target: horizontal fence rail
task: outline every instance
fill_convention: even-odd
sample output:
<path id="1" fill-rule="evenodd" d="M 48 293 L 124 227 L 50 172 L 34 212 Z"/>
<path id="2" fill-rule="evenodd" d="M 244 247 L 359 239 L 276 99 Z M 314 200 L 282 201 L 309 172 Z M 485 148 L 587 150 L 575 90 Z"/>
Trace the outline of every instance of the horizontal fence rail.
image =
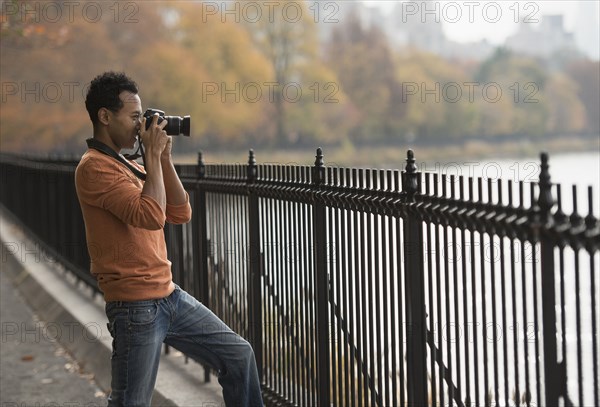
<path id="1" fill-rule="evenodd" d="M 257 164 L 252 150 L 247 164 L 204 164 L 200 154 L 197 165 L 176 166 L 193 206 L 193 220 L 187 225 L 167 225 L 165 233 L 174 281 L 203 302 L 254 346 L 266 404 L 288 405 L 399 406 L 466 406 L 475 405 L 576 406 L 599 405 L 598 317 L 600 225 L 594 213 L 594 191 L 589 187 L 584 209 L 576 186 L 569 191 L 550 181 L 547 155 L 542 154 L 539 183 L 418 173 L 413 152 L 409 150 L 404 171 L 326 167 L 320 148 L 313 166 Z M 2 154 L 2 203 L 50 254 L 96 290 L 96 283 L 90 277 L 84 227 L 73 184 L 76 159 L 39 159 Z M 572 209 L 565 214 L 566 199 Z"/>

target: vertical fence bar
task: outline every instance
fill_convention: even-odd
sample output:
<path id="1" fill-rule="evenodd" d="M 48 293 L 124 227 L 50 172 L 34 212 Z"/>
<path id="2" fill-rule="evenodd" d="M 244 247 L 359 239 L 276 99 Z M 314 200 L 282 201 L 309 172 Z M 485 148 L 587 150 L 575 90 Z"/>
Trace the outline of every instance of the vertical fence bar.
<path id="1" fill-rule="evenodd" d="M 357 381 L 359 377 L 360 366 L 355 368 L 356 360 L 356 355 L 358 330 L 355 330 L 355 319 L 358 315 L 358 308 L 356 304 L 355 290 L 358 283 L 355 272 L 357 265 L 354 260 L 356 251 L 356 246 L 357 242 L 355 236 L 356 228 L 356 224 L 353 220 L 356 212 L 351 204 L 346 211 L 346 220 L 345 222 L 348 226 L 348 269 L 348 298 L 352 299 L 352 304 L 348 303 L 348 334 L 350 357 L 350 361 L 349 365 L 350 371 L 350 406 L 355 407 L 358 401 L 357 396 Z M 346 177 L 347 187 L 356 188 L 356 171 L 348 168 L 346 170 Z"/>
<path id="2" fill-rule="evenodd" d="M 533 359 L 535 367 L 535 387 L 537 403 L 541 403 L 541 380 L 540 364 L 545 356 L 540 354 L 540 312 L 544 313 L 540 309 L 539 290 L 541 290 L 541 286 L 538 280 L 540 278 L 539 273 L 541 273 L 541 265 L 537 266 L 539 262 L 538 258 L 541 252 L 541 245 L 534 235 L 532 239 L 532 252 L 531 256 L 532 272 L 532 285 L 533 301 L 532 305 L 534 330 L 534 357 Z M 530 193 L 529 193 L 532 210 L 531 211 L 531 219 L 534 224 L 539 210 L 535 201 L 535 184 L 530 182 Z M 538 251 L 536 247 L 540 248 Z"/>
<path id="3" fill-rule="evenodd" d="M 253 150 L 250 150 L 247 171 L 248 197 L 248 227 L 249 249 L 248 263 L 249 315 L 249 333 L 252 347 L 253 347 L 259 375 L 262 382 L 263 364 L 263 348 L 262 311 L 261 278 L 260 249 L 260 228 L 259 203 L 257 194 L 253 186 L 257 179 L 258 168 L 256 162 Z"/>
<path id="4" fill-rule="evenodd" d="M 467 253 L 466 249 L 467 245 L 467 227 L 461 230 L 461 240 L 460 244 L 461 248 L 461 253 L 460 257 L 461 261 L 462 286 L 463 312 L 463 324 L 465 332 L 468 332 L 469 320 L 470 316 L 468 310 L 468 300 L 469 296 L 468 285 L 468 268 L 473 266 L 472 263 L 467 266 Z M 471 379 L 470 352 L 469 340 L 463 341 L 465 358 L 464 357 L 465 374 L 465 404 L 470 405 L 472 402 L 470 377 Z M 466 202 L 465 197 L 465 180 L 462 174 L 459 178 L 459 198 L 462 203 Z M 472 240 L 469 240 L 469 244 L 472 245 Z M 466 208 L 460 211 L 466 212 Z M 466 226 L 463 222 L 462 226 Z"/>
<path id="5" fill-rule="evenodd" d="M 261 220 L 262 252 L 260 256 L 261 273 L 264 275 L 264 293 L 263 306 L 264 310 L 263 317 L 264 321 L 263 340 L 264 353 L 263 368 L 263 382 L 266 388 L 273 391 L 274 385 L 274 353 L 272 349 L 274 345 L 274 311 L 272 265 L 272 246 L 271 227 L 272 223 L 270 217 L 272 213 L 271 208 L 271 199 L 267 198 L 263 198 L 261 202 Z M 271 177 L 270 165 L 261 165 L 259 169 L 259 173 L 261 181 L 269 182 Z"/>
<path id="6" fill-rule="evenodd" d="M 386 228 L 389 217 L 386 209 L 386 213 L 380 217 L 381 221 L 381 240 L 383 280 L 382 284 L 383 298 L 383 338 L 381 343 L 382 347 L 381 355 L 384 355 L 383 371 L 385 375 L 385 394 L 382 405 L 389 405 L 390 401 L 390 378 L 388 378 L 390 370 L 389 356 L 393 352 L 389 349 L 390 341 L 389 325 L 391 320 L 388 317 L 388 312 L 393 305 L 393 297 L 388 289 L 388 280 L 391 276 L 388 266 L 388 247 L 386 244 L 386 239 L 391 240 L 390 234 L 391 230 Z M 391 192 L 391 171 L 380 171 L 380 190 L 387 195 Z M 379 392 L 381 395 L 384 391 L 380 388 Z"/>
<path id="7" fill-rule="evenodd" d="M 432 357 L 435 354 L 437 365 L 437 360 L 443 360 L 444 350 L 443 343 L 442 302 L 441 279 L 440 267 L 441 263 L 440 229 L 437 224 L 433 223 L 434 236 L 435 266 L 436 298 L 435 324 L 437 324 L 437 350 L 431 352 Z M 438 382 L 439 406 L 445 406 L 444 376 L 442 368 L 438 365 Z M 437 203 L 439 201 L 439 190 L 438 173 L 433 174 L 433 194 Z M 440 205 L 436 203 L 436 209 Z M 428 230 L 431 226 L 428 223 Z"/>
<path id="8" fill-rule="evenodd" d="M 301 327 L 300 318 L 300 310 L 302 303 L 302 296 L 300 292 L 302 288 L 300 281 L 299 250 L 299 242 L 298 233 L 301 223 L 298 218 L 299 216 L 299 204 L 293 200 L 291 207 L 291 218 L 292 228 L 290 242 L 291 253 L 290 254 L 292 265 L 292 280 L 291 278 L 293 297 L 292 304 L 293 308 L 291 329 L 292 328 L 294 343 L 293 347 L 294 351 L 293 359 L 294 367 L 293 373 L 294 377 L 294 399 L 297 404 L 302 404 L 301 400 L 303 392 L 302 373 L 303 369 L 307 368 L 303 362 L 302 353 L 304 348 L 300 338 Z M 297 191 L 299 180 L 299 167 L 292 167 L 292 181 L 294 185 L 294 191 Z"/>
<path id="9" fill-rule="evenodd" d="M 362 328 L 365 325 L 362 317 L 364 314 L 363 309 L 362 292 L 363 282 L 361 270 L 362 270 L 362 248 L 364 240 L 361 239 L 362 223 L 362 217 L 359 213 L 357 204 L 353 209 L 353 229 L 352 233 L 353 247 L 353 261 L 354 287 L 356 332 L 356 346 L 354 351 L 356 362 L 356 377 L 357 403 L 360 407 L 364 404 L 363 385 L 363 376 L 362 363 L 363 359 L 362 346 L 364 342 L 362 338 L 364 331 Z M 362 188 L 362 170 L 352 169 L 353 187 L 353 191 L 356 195 L 359 188 Z"/>
<path id="10" fill-rule="evenodd" d="M 194 214 L 197 214 L 197 228 L 199 249 L 196 272 L 199 273 L 198 284 L 198 290 L 199 300 L 205 304 L 209 304 L 209 291 L 208 282 L 209 260 L 208 246 L 207 219 L 206 193 L 204 188 L 202 188 L 201 181 L 205 179 L 206 175 L 206 170 L 201 151 L 198 154 L 198 190 L 195 202 Z M 210 382 L 210 372 L 208 368 L 205 368 L 204 382 Z"/>
<path id="11" fill-rule="evenodd" d="M 336 316 L 337 312 L 343 306 L 339 300 L 339 276 L 340 272 L 338 259 L 336 255 L 337 247 L 335 247 L 340 241 L 337 236 L 339 222 L 337 209 L 332 207 L 328 207 L 328 253 L 328 267 L 332 282 L 329 293 L 332 303 L 330 307 L 331 327 L 330 347 L 331 361 L 331 403 L 336 406 L 341 404 L 341 396 L 338 395 L 341 390 L 341 378 L 342 378 L 340 365 L 341 361 L 340 347 L 339 347 L 341 335 L 338 335 L 338 329 L 341 325 L 341 321 Z M 334 188 L 337 184 L 337 168 L 328 167 L 327 172 L 328 185 Z"/>
<path id="12" fill-rule="evenodd" d="M 344 390 L 344 405 L 349 407 L 351 397 L 353 397 L 349 391 L 349 380 L 353 380 L 352 370 L 348 363 L 352 349 L 349 345 L 349 337 L 353 335 L 352 331 L 349 327 L 349 321 L 354 318 L 350 310 L 351 308 L 349 304 L 348 292 L 350 273 L 347 260 L 348 258 L 348 244 L 347 239 L 350 235 L 347 232 L 348 211 L 346 206 L 341 211 L 340 233 L 339 238 L 341 248 L 340 257 L 342 280 L 342 297 L 341 301 L 344 305 L 344 311 L 342 315 L 346 322 L 344 325 L 344 377 L 345 379 L 343 384 Z M 349 177 L 344 175 L 349 175 L 344 169 L 340 169 L 340 185 L 345 188 L 348 184 Z"/>
<path id="13" fill-rule="evenodd" d="M 325 204 L 319 199 L 315 199 L 313 203 L 313 230 L 314 236 L 313 241 L 316 255 L 314 273 L 316 293 L 316 327 L 318 379 L 317 402 L 318 406 L 330 406 L 330 370 L 328 322 L 328 313 L 329 301 L 328 297 L 329 285 L 329 279 L 327 273 L 327 257 L 326 213 Z M 315 187 L 315 196 L 325 180 L 325 170 L 321 147 L 317 151 L 313 174 L 312 182 Z"/>
<path id="14" fill-rule="evenodd" d="M 433 259 L 432 238 L 432 231 L 431 224 L 428 222 L 426 226 L 426 232 L 424 237 L 427 250 L 426 251 L 427 274 L 428 282 L 428 311 L 429 327 L 431 338 L 431 343 L 435 345 L 435 325 L 437 324 L 436 315 L 436 299 L 439 297 L 434 297 Z M 438 352 L 435 346 L 431 346 L 430 357 L 431 391 L 430 396 L 431 406 L 437 407 L 438 403 L 438 390 L 436 370 L 436 361 L 438 357 Z M 431 196 L 431 174 L 424 174 L 425 188 L 425 193 L 427 197 Z M 436 291 L 438 286 L 436 282 Z M 402 399 L 401 404 L 405 401 Z"/>
<path id="15" fill-rule="evenodd" d="M 511 231 L 508 236 L 510 239 L 510 266 L 511 296 L 512 320 L 514 324 L 518 320 L 517 315 L 517 284 L 516 267 L 517 255 L 515 247 L 515 243 L 516 233 Z M 521 395 L 519 370 L 519 331 L 517 325 L 513 330 L 513 340 L 512 344 L 514 354 L 513 365 L 515 388 L 514 387 L 515 403 L 519 403 Z M 514 203 L 513 196 L 513 183 L 510 179 L 508 182 L 508 205 L 511 209 Z"/>
<path id="16" fill-rule="evenodd" d="M 277 387 L 279 394 L 285 396 L 285 352 L 283 352 L 285 345 L 285 339 L 283 331 L 284 322 L 283 321 L 285 309 L 283 305 L 284 297 L 283 277 L 284 273 L 284 254 L 282 250 L 284 243 L 282 232 L 283 205 L 281 199 L 274 199 L 273 207 L 279 221 L 276 225 L 273 233 L 275 246 L 276 260 L 274 264 L 275 282 L 275 289 L 276 295 L 275 299 L 276 311 L 276 323 L 275 327 L 276 333 L 275 344 L 277 351 L 278 370 Z M 277 181 L 281 182 L 282 176 L 280 165 L 275 165 L 273 169 Z"/>
<path id="17" fill-rule="evenodd" d="M 399 247 L 400 231 L 396 225 L 400 223 L 400 218 L 388 217 L 390 236 L 389 241 L 390 263 L 390 288 L 392 292 L 392 299 L 391 312 L 391 337 L 392 359 L 391 368 L 393 373 L 392 390 L 392 405 L 398 405 L 398 390 L 400 387 L 400 404 L 404 403 L 404 385 L 403 374 L 404 370 L 402 360 L 398 355 L 402 355 L 402 327 L 401 320 L 402 298 L 400 289 L 401 273 L 398 260 L 401 256 L 401 251 L 394 248 Z M 400 189 L 399 175 L 398 171 L 394 170 L 393 175 L 393 188 L 390 190 L 396 195 Z M 393 205 L 393 200 L 389 205 Z M 396 268 L 392 265 L 396 263 Z M 396 363 L 398 358 L 398 366 Z"/>
<path id="18" fill-rule="evenodd" d="M 366 210 L 362 212 L 363 244 L 362 268 L 361 272 L 363 276 L 362 294 L 363 304 L 363 347 L 364 351 L 363 358 L 363 365 L 365 401 L 365 406 L 374 405 L 372 383 L 373 373 L 371 369 L 372 363 L 374 356 L 371 350 L 373 345 L 372 340 L 372 320 L 371 315 L 373 315 L 372 306 L 372 296 L 371 292 L 372 284 L 372 273 L 371 262 L 372 254 L 370 249 L 372 240 L 370 232 L 371 228 L 371 214 Z M 368 191 L 370 188 L 370 169 L 365 169 L 364 174 L 364 190 Z"/>
<path id="19" fill-rule="evenodd" d="M 558 398 L 562 393 L 561 386 L 565 384 L 560 382 L 557 359 L 556 324 L 556 309 L 554 263 L 554 245 L 547 233 L 541 233 L 540 237 L 541 251 L 541 276 L 543 333 L 544 355 L 545 389 L 545 405 L 550 407 L 558 406 Z M 552 218 L 550 213 L 554 204 L 552 195 L 547 153 L 542 153 L 541 158 L 541 171 L 540 176 L 538 205 L 540 212 L 539 222 L 542 231 L 550 226 Z"/>
<path id="20" fill-rule="evenodd" d="M 427 405 L 426 339 L 426 325 L 423 256 L 423 233 L 422 222 L 413 216 L 408 216 L 404 223 L 404 233 L 406 237 L 404 242 L 406 281 L 405 290 L 406 296 L 407 350 L 406 355 L 407 369 L 408 405 L 413 406 Z M 415 164 L 414 154 L 412 150 L 408 150 L 406 170 L 403 174 L 403 192 L 406 204 L 414 203 L 414 195 L 420 192 L 420 175 Z"/>
<path id="21" fill-rule="evenodd" d="M 440 224 L 437 226 L 442 228 L 443 244 L 443 277 L 440 275 L 440 284 L 443 288 L 444 298 L 444 305 L 445 315 L 440 312 L 440 332 L 446 331 L 446 353 L 447 367 L 443 367 L 443 359 L 439 361 L 441 374 L 439 378 L 444 378 L 447 384 L 448 390 L 448 404 L 451 405 L 454 399 L 454 391 L 451 385 L 452 381 L 453 360 L 451 334 L 451 307 L 450 302 L 451 300 L 450 267 L 448 251 L 450 244 L 448 234 L 448 220 L 446 216 L 442 215 L 439 220 Z M 449 199 L 447 188 L 447 175 L 443 173 L 441 178 L 442 186 L 442 199 Z M 445 203 L 440 209 L 445 213 L 449 207 Z M 441 341 L 438 346 L 442 349 L 443 345 Z"/>
<path id="22" fill-rule="evenodd" d="M 576 342 L 576 348 L 578 395 L 578 405 L 583 405 L 584 396 L 582 383 L 583 381 L 583 375 L 582 364 L 583 362 L 582 349 L 581 330 L 582 332 L 581 300 L 579 294 L 575 298 L 575 310 Z M 575 184 L 572 187 L 572 213 L 569 220 L 573 228 L 580 228 L 583 221 L 581 217 L 578 213 L 578 208 L 577 189 Z M 580 267 L 580 254 L 578 249 L 574 247 L 574 254 L 573 263 L 575 278 L 575 289 L 576 293 L 580 293 L 581 282 L 580 284 L 581 274 L 579 273 Z"/>
<path id="23" fill-rule="evenodd" d="M 303 256 L 306 268 L 305 277 L 306 285 L 307 289 L 305 290 L 306 296 L 305 306 L 306 316 L 306 327 L 305 331 L 307 334 L 306 340 L 309 359 L 309 364 L 312 368 L 312 372 L 307 378 L 310 399 L 308 405 L 317 405 L 317 384 L 315 378 L 317 376 L 316 345 L 316 331 L 314 328 L 314 321 L 316 321 L 315 300 L 315 282 L 314 278 L 315 272 L 315 268 L 314 255 L 312 249 L 314 246 L 314 226 L 307 222 L 307 230 L 304 234 L 303 243 Z M 309 219 L 314 222 L 314 213 L 311 205 L 303 205 L 303 219 Z M 312 184 L 311 173 L 312 167 L 305 167 L 306 185 Z"/>
<path id="24" fill-rule="evenodd" d="M 509 400 L 509 392 L 508 385 L 509 381 L 508 374 L 508 344 L 507 340 L 508 336 L 508 331 L 506 313 L 506 279 L 505 256 L 505 236 L 504 232 L 500 232 L 499 236 L 500 254 L 500 285 L 501 309 L 502 329 L 501 331 L 503 343 L 502 348 L 502 354 L 503 358 L 502 362 L 504 377 L 503 375 L 504 385 L 504 403 L 508 404 Z M 503 205 L 502 180 L 498 178 L 497 183 L 498 205 Z"/>
<path id="25" fill-rule="evenodd" d="M 599 383 L 598 370 L 598 342 L 596 338 L 598 338 L 598 327 L 596 297 L 596 283 L 594 257 L 594 251 L 591 244 L 587 248 L 590 260 L 591 313 L 592 327 L 592 350 L 593 392 L 594 405 L 599 406 Z M 588 214 L 584 220 L 587 232 L 591 234 L 597 225 L 597 220 L 593 215 L 593 191 L 591 185 L 588 189 Z"/>
<path id="26" fill-rule="evenodd" d="M 498 357 L 498 342 L 497 304 L 496 271 L 495 259 L 491 255 L 489 260 L 490 268 L 490 286 L 492 307 L 491 308 L 491 313 L 493 337 L 492 346 L 493 370 L 493 375 L 494 383 L 493 394 L 495 405 L 499 405 L 499 380 Z M 493 191 L 492 178 L 487 178 L 488 206 L 493 207 Z M 491 248 L 495 247 L 495 233 L 492 227 L 490 228 L 489 237 L 489 247 Z M 484 219 L 487 221 L 492 219 L 493 213 L 493 209 Z"/>

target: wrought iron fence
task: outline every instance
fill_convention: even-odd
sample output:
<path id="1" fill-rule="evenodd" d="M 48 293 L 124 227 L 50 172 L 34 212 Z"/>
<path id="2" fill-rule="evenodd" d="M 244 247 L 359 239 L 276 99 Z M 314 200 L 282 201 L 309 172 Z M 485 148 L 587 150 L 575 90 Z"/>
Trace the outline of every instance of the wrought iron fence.
<path id="1" fill-rule="evenodd" d="M 588 188 L 587 215 L 580 213 L 577 190 L 572 188 L 572 213 L 563 213 L 563 189 L 550 181 L 547 155 L 542 155 L 539 183 L 458 177 L 418 172 L 413 154 L 409 150 L 405 171 L 326 167 L 319 149 L 314 166 L 258 165 L 251 150 L 247 164 L 205 166 L 200 155 L 198 165 L 177 166 L 195 213 L 191 223 L 164 228 L 175 281 L 214 310 L 222 319 L 254 345 L 266 402 L 285 405 L 409 406 L 478 405 L 576 406 L 599 405 L 598 317 L 600 225 L 593 213 L 593 190 Z M 84 229 L 73 186 L 75 160 L 38 160 L 2 155 L 2 204 L 39 238 L 42 245 L 87 283 L 96 287 L 89 277 Z"/>

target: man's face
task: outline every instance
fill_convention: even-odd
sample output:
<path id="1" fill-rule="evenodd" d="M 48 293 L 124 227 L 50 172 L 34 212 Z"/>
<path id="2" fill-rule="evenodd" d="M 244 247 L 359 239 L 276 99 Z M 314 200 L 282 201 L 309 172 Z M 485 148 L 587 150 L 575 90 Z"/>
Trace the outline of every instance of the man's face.
<path id="1" fill-rule="evenodd" d="M 109 111 L 110 118 L 107 129 L 110 139 L 118 150 L 125 148 L 129 149 L 134 147 L 140 127 L 142 116 L 142 107 L 140 97 L 136 94 L 126 91 L 122 91 L 119 96 L 123 103 L 123 107 L 117 112 L 113 112 Z"/>

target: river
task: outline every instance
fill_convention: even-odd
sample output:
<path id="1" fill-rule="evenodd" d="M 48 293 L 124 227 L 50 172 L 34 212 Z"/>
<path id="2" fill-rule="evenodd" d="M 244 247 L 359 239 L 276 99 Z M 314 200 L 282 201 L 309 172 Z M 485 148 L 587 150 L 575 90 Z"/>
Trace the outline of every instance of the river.
<path id="1" fill-rule="evenodd" d="M 593 189 L 594 215 L 598 218 L 600 211 L 600 151 L 591 151 L 589 152 L 554 154 L 549 156 L 549 170 L 551 177 L 551 183 L 562 184 L 563 212 L 570 213 L 572 208 L 572 186 L 577 185 L 578 210 L 579 214 L 587 215 L 588 204 L 587 189 L 590 185 Z M 541 157 L 530 157 L 528 158 L 515 158 L 489 159 L 458 162 L 417 162 L 419 171 L 431 172 L 435 174 L 443 174 L 468 177 L 482 177 L 485 184 L 489 178 L 495 183 L 498 179 L 505 181 L 510 180 L 514 182 L 522 181 L 526 184 L 539 181 Z M 555 200 L 557 192 L 553 191 Z"/>

